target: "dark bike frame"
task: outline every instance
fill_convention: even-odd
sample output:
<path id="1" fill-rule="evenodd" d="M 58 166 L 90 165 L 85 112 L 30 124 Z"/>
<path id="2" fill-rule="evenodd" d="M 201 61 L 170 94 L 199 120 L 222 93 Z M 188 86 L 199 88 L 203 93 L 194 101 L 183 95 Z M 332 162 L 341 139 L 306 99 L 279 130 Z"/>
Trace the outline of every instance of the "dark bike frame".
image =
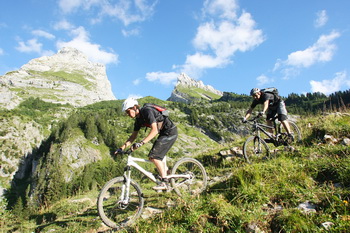
<path id="1" fill-rule="evenodd" d="M 253 160 L 257 160 L 266 159 L 270 157 L 270 151 L 269 147 L 266 143 L 273 143 L 275 147 L 282 145 L 287 146 L 291 146 L 290 138 L 286 132 L 282 132 L 283 125 L 277 123 L 277 115 L 270 120 L 273 121 L 273 126 L 271 126 L 264 124 L 258 122 L 259 116 L 257 116 L 250 120 L 253 127 L 253 131 L 252 136 L 247 138 L 243 145 L 243 155 L 248 163 L 252 163 Z M 293 134 L 294 132 L 297 137 L 296 143 L 301 141 L 301 135 L 300 130 L 297 125 L 293 121 L 288 121 L 293 129 Z M 253 143 L 253 151 L 249 150 L 251 143 Z M 262 134 L 265 134 L 268 138 L 263 140 Z M 268 128 L 274 130 L 274 133 L 268 132 Z"/>
<path id="2" fill-rule="evenodd" d="M 260 117 L 258 116 L 257 116 L 252 119 L 248 121 L 253 122 L 253 133 L 260 138 L 261 138 L 260 132 L 264 133 L 265 135 L 269 137 L 275 146 L 277 146 L 281 144 L 281 143 L 279 140 L 279 135 L 281 135 L 280 129 L 277 125 L 276 121 L 277 117 L 272 118 L 273 124 L 273 126 L 271 126 L 257 122 Z M 271 133 L 266 130 L 266 129 L 270 129 L 274 130 L 275 133 Z"/>

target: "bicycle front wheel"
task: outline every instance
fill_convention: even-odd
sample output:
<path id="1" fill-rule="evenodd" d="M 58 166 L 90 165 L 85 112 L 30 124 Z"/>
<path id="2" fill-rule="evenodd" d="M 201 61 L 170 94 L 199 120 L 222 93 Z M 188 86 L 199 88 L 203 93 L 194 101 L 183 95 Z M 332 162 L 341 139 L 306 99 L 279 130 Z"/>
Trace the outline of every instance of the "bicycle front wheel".
<path id="1" fill-rule="evenodd" d="M 261 138 L 257 136 L 250 136 L 245 142 L 243 146 L 243 154 L 245 159 L 247 163 L 251 164 L 252 163 L 260 162 L 269 158 L 270 153 L 269 148 L 265 141 Z"/>
<path id="2" fill-rule="evenodd" d="M 106 183 L 100 192 L 97 202 L 98 211 L 99 215 L 104 223 L 108 226 L 115 229 L 119 229 L 130 225 L 135 222 L 137 218 L 139 218 L 142 212 L 144 204 L 144 201 L 141 190 L 138 184 L 132 180 L 131 180 L 130 184 L 129 197 L 125 197 L 126 193 L 125 188 L 126 185 L 124 177 L 116 177 Z"/>
<path id="3" fill-rule="evenodd" d="M 171 174 L 174 175 L 182 175 L 190 177 L 188 178 L 184 177 L 172 178 L 171 180 L 171 184 L 176 193 L 180 196 L 190 195 L 198 195 L 206 189 L 208 180 L 206 171 L 204 167 L 198 160 L 191 158 L 182 158 L 173 166 Z"/>

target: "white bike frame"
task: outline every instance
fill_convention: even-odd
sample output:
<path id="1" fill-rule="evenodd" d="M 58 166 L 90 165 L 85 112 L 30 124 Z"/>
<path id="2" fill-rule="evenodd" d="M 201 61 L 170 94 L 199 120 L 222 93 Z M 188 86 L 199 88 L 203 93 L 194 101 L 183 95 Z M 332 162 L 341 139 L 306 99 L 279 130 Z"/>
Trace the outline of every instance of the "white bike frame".
<path id="1" fill-rule="evenodd" d="M 125 169 L 124 174 L 123 176 L 126 181 L 122 188 L 122 191 L 121 200 L 123 204 L 127 204 L 129 200 L 129 194 L 131 178 L 131 167 L 135 168 L 145 175 L 154 182 L 156 183 L 157 181 L 156 177 L 150 172 L 146 170 L 137 163 L 138 162 L 153 163 L 153 162 L 147 159 L 145 159 L 134 157 L 130 155 L 128 155 L 127 163 Z M 192 175 L 188 174 L 179 174 L 181 175 L 171 174 L 173 175 L 168 175 L 164 178 L 183 178 L 190 179 Z M 166 170 L 167 170 L 166 159 L 166 157 L 164 157 L 163 162 Z"/>

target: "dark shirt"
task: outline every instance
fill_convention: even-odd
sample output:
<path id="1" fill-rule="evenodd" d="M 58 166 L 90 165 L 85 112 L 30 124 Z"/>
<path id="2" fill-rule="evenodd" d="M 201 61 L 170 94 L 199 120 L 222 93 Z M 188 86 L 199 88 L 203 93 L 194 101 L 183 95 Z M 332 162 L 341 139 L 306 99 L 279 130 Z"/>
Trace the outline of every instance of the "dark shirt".
<path id="1" fill-rule="evenodd" d="M 266 93 L 262 92 L 261 96 L 258 100 L 254 99 L 251 105 L 252 110 L 253 109 L 257 106 L 256 105 L 260 104 L 264 104 L 264 103 L 267 99 L 269 102 L 269 108 L 271 107 L 275 107 L 277 106 L 279 101 L 278 100 L 277 98 L 276 100 L 274 95 L 270 93 Z"/>
<path id="2" fill-rule="evenodd" d="M 138 117 L 136 119 L 134 125 L 134 131 L 138 131 L 143 127 L 150 127 L 152 123 L 157 122 L 155 123 L 163 122 L 161 129 L 158 130 L 163 131 L 165 131 L 174 127 L 174 125 L 172 121 L 167 117 L 163 116 L 160 112 L 152 107 L 144 107 L 140 109 L 140 113 Z"/>

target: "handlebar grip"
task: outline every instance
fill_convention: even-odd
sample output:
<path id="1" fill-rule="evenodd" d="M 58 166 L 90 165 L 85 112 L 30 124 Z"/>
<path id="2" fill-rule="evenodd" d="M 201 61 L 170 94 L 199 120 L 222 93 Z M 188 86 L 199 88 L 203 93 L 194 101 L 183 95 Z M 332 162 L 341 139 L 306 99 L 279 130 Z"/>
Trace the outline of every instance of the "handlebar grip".
<path id="1" fill-rule="evenodd" d="M 130 155 L 133 151 L 130 149 L 124 151 L 123 152 L 122 150 L 120 154 L 124 155 L 125 154 L 129 155 L 129 153 Z"/>

